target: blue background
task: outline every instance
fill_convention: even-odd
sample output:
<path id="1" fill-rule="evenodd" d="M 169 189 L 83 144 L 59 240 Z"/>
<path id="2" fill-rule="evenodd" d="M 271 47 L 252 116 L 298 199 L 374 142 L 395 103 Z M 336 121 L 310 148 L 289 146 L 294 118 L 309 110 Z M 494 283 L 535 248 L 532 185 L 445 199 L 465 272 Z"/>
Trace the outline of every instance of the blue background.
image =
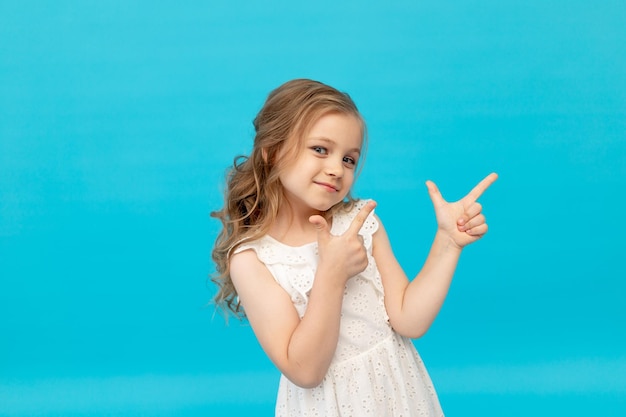
<path id="1" fill-rule="evenodd" d="M 433 179 L 449 200 L 460 198 L 487 173 L 497 171 L 501 178 L 482 197 L 491 230 L 486 238 L 466 250 L 445 306 L 429 333 L 416 343 L 435 382 L 444 410 L 451 416 L 625 415 L 626 411 L 626 269 L 624 262 L 626 162 L 626 2 L 615 1 L 459 1 L 317 2 L 313 3 L 205 1 L 171 2 L 0 0 L 0 416 L 124 416 L 271 415 L 278 376 L 246 324 L 231 320 L 229 325 L 207 305 L 214 291 L 205 281 L 212 268 L 210 250 L 219 226 L 208 214 L 221 206 L 222 176 L 236 154 L 249 152 L 253 131 L 251 122 L 269 91 L 290 78 L 315 78 L 351 93 L 369 124 L 370 147 L 355 194 L 375 199 L 400 261 L 411 276 L 420 269 L 436 225 L 423 181 Z"/>

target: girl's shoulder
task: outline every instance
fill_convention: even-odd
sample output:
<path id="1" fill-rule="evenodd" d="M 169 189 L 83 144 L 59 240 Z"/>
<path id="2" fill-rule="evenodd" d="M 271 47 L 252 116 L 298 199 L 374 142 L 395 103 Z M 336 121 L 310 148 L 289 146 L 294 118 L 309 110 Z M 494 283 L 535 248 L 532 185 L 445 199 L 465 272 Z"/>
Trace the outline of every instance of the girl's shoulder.
<path id="1" fill-rule="evenodd" d="M 232 253 L 234 255 L 244 251 L 252 249 L 256 252 L 265 245 L 268 243 L 266 241 L 269 235 L 265 235 L 261 237 L 253 240 L 247 239 L 243 239 L 237 243 L 235 248 Z"/>

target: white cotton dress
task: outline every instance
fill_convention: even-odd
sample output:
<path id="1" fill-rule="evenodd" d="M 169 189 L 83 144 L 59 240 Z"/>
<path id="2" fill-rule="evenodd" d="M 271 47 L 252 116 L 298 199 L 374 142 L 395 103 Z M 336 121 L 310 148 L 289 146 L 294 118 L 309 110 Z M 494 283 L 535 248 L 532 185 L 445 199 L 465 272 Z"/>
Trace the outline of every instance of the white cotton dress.
<path id="1" fill-rule="evenodd" d="M 280 382 L 276 406 L 276 416 L 296 416 L 300 417 L 319 416 L 370 416 L 374 417 L 443 416 L 434 387 L 421 359 L 411 341 L 397 334 L 390 326 L 384 303 L 384 292 L 379 272 L 372 254 L 372 236 L 378 228 L 378 220 L 370 214 L 359 233 L 363 237 L 369 260 L 368 268 L 347 282 L 342 306 L 340 332 L 337 347 L 329 369 L 322 383 L 314 388 L 301 388 L 291 382 L 283 375 Z M 300 317 L 304 316 L 318 261 L 317 242 L 297 247 L 287 246 L 267 235 L 253 242 L 242 244 L 235 252 L 252 249 L 282 287 L 289 294 Z M 331 233 L 335 235 L 343 234 L 366 201 L 360 200 L 350 212 L 342 212 L 333 216 Z"/>

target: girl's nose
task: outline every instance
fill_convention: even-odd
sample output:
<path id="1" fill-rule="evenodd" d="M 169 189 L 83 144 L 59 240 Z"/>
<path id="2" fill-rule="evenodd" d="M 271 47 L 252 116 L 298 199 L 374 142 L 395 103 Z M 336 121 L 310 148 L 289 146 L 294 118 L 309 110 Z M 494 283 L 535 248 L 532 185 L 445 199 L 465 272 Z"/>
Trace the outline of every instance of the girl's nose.
<path id="1" fill-rule="evenodd" d="M 327 159 L 328 163 L 326 165 L 325 170 L 326 174 L 334 177 L 341 178 L 343 175 L 344 166 L 343 165 L 343 159 L 341 160 L 336 160 L 333 158 L 329 158 Z"/>

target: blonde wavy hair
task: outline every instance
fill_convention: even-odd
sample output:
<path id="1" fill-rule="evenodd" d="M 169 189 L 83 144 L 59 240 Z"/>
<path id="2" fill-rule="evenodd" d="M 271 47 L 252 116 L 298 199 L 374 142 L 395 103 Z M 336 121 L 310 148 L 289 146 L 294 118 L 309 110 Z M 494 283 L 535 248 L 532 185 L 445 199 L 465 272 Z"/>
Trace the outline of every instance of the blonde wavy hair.
<path id="1" fill-rule="evenodd" d="M 224 206 L 221 210 L 212 212 L 211 216 L 221 221 L 222 228 L 216 239 L 212 254 L 212 258 L 216 265 L 216 271 L 210 279 L 219 287 L 214 299 L 216 306 L 241 318 L 245 316 L 230 276 L 229 259 L 234 250 L 243 243 L 255 240 L 265 235 L 276 218 L 280 204 L 284 202 L 284 192 L 279 176 L 283 168 L 301 152 L 305 135 L 318 119 L 327 113 L 337 113 L 355 116 L 361 123 L 364 149 L 366 140 L 366 125 L 355 104 L 349 95 L 317 81 L 305 79 L 297 79 L 286 82 L 271 92 L 253 122 L 255 133 L 253 148 L 249 156 L 240 155 L 235 158 L 232 167 L 227 174 Z M 355 201 L 349 193 L 346 198 L 325 213 L 327 219 L 338 210 L 351 208 Z"/>

